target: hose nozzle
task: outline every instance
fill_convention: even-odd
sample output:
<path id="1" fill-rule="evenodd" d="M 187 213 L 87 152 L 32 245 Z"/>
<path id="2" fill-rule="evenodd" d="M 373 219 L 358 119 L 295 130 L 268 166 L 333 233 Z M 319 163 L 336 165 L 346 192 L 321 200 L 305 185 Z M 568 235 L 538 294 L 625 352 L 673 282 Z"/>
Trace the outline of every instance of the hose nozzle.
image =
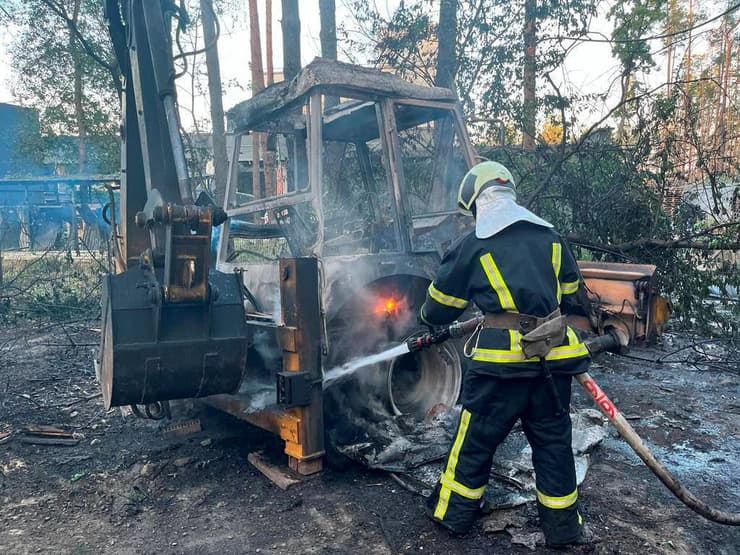
<path id="1" fill-rule="evenodd" d="M 461 322 L 456 321 L 446 326 L 412 337 L 407 340 L 407 345 L 410 352 L 417 352 L 432 345 L 439 344 L 444 342 L 451 338 L 461 337 L 473 331 L 480 323 L 484 318 L 480 316 Z"/>
<path id="2" fill-rule="evenodd" d="M 432 345 L 442 343 L 451 337 L 449 326 L 447 326 L 438 330 L 431 331 L 412 337 L 407 340 L 407 346 L 410 352 L 417 352 Z"/>

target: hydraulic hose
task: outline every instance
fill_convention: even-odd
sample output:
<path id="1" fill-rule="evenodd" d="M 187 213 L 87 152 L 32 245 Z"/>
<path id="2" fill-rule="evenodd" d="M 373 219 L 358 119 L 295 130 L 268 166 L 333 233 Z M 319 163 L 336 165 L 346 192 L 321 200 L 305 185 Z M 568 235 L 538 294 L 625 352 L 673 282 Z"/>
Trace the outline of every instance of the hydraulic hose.
<path id="1" fill-rule="evenodd" d="M 690 508 L 702 516 L 717 523 L 735 526 L 740 525 L 740 513 L 731 513 L 712 508 L 685 488 L 673 474 L 655 457 L 630 424 L 594 380 L 588 373 L 577 374 L 576 378 L 591 396 L 599 408 L 614 426 L 622 437 L 632 448 L 645 464 L 677 498 Z"/>

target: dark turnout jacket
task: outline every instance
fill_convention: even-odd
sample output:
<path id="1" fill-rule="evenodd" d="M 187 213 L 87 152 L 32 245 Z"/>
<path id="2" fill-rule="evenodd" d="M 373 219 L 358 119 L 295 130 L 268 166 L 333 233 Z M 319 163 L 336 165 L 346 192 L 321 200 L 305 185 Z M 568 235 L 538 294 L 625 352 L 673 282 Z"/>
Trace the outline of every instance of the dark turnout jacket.
<path id="1" fill-rule="evenodd" d="M 576 294 L 579 286 L 579 275 L 575 259 L 567 246 L 553 229 L 525 222 L 517 222 L 489 238 L 479 240 L 473 231 L 456 241 L 445 254 L 436 277 L 429 287 L 420 316 L 423 321 L 431 325 L 447 324 L 458 318 L 472 301 L 483 313 L 516 312 L 543 318 L 553 312 L 561 303 L 563 296 Z M 470 354 L 475 371 L 502 377 L 533 377 L 540 374 L 539 359 L 525 359 L 520 344 L 521 335 L 520 331 L 484 328 L 477 339 L 473 337 Z M 546 358 L 553 373 L 574 374 L 586 371 L 590 356 L 585 346 L 569 326 L 564 343 L 553 348 Z"/>

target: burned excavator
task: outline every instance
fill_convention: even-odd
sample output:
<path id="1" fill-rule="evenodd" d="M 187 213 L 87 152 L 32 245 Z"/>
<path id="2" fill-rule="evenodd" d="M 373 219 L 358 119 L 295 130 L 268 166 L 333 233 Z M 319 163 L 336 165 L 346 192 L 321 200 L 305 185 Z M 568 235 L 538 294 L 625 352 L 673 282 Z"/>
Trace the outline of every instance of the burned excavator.
<path id="1" fill-rule="evenodd" d="M 179 124 L 170 28 L 173 19 L 186 20 L 171 3 L 140 0 L 106 0 L 107 18 L 125 84 L 122 102 L 122 157 L 120 221 L 115 223 L 116 273 L 105 276 L 99 373 L 105 407 L 131 405 L 137 415 L 162 419 L 171 400 L 195 398 L 281 436 L 291 469 L 303 474 L 317 473 L 323 467 L 325 406 L 323 384 L 325 370 L 414 335 L 416 316 L 446 244 L 473 223 L 456 211 L 456 184 L 477 160 L 455 94 L 450 90 L 409 83 L 389 73 L 322 59 L 314 60 L 289 81 L 274 84 L 229 111 L 233 137 L 225 205 L 195 201 Z M 583 262 L 581 301 L 568 315 L 570 323 L 589 335 L 592 350 L 620 350 L 655 337 L 668 316 L 667 303 L 654 292 L 655 266 Z M 422 417 L 438 404 L 453 405 L 458 398 L 464 361 L 454 340 L 443 334 L 423 347 L 375 368 L 377 395 L 390 414 L 410 413 Z M 216 225 L 220 227 L 215 269 L 212 265 L 210 247 Z"/>

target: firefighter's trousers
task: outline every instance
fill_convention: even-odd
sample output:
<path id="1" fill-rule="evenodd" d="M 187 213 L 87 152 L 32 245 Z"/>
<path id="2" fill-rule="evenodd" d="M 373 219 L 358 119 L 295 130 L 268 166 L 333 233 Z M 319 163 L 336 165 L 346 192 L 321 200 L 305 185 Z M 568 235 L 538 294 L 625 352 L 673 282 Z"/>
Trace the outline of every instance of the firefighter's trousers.
<path id="1" fill-rule="evenodd" d="M 463 533 L 471 527 L 478 515 L 484 490 L 488 482 L 493 455 L 498 446 L 506 437 L 518 419 L 531 446 L 534 469 L 536 474 L 537 502 L 540 523 L 548 543 L 559 544 L 575 541 L 581 533 L 582 518 L 579 512 L 574 461 L 571 448 L 571 421 L 567 410 L 570 400 L 571 376 L 553 376 L 565 413 L 558 417 L 552 394 L 542 377 L 504 379 L 473 371 L 466 373 L 462 395 L 462 409 L 457 432 L 447 458 L 445 467 L 433 494 L 427 502 L 427 510 L 432 518 L 453 531 Z"/>

